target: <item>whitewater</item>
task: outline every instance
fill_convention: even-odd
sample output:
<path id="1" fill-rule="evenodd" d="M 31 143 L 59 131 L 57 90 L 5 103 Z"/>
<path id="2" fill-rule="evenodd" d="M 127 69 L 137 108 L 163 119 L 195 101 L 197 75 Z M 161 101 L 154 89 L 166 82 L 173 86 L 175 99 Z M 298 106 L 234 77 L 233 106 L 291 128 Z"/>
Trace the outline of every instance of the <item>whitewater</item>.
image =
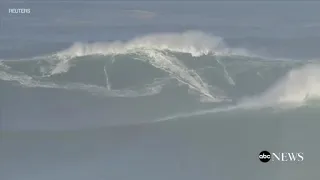
<path id="1" fill-rule="evenodd" d="M 221 38 L 199 31 L 189 31 L 180 33 L 151 34 L 133 39 L 126 42 L 117 41 L 113 42 L 83 43 L 77 42 L 67 49 L 47 55 L 15 60 L 1 60 L 0 78 L 4 81 L 16 82 L 24 87 L 35 88 L 47 88 L 62 89 L 74 91 L 83 91 L 108 97 L 134 97 L 154 95 L 160 93 L 162 88 L 174 79 L 178 84 L 186 84 L 189 91 L 193 91 L 204 97 L 200 101 L 214 103 L 231 101 L 236 103 L 232 109 L 230 105 L 224 109 L 229 110 L 241 108 L 254 108 L 283 105 L 296 106 L 304 105 L 309 100 L 317 100 L 320 96 L 320 69 L 318 61 L 305 61 L 272 59 L 254 54 L 245 49 L 227 47 Z M 129 67 L 125 67 L 125 61 L 140 61 L 151 66 L 147 67 L 139 67 L 141 72 L 146 68 L 163 71 L 164 76 L 156 77 L 152 73 L 142 75 L 153 77 L 153 82 L 136 82 L 145 85 L 133 85 L 136 91 L 129 87 L 118 89 L 112 88 L 107 69 L 111 69 L 118 60 L 122 63 L 119 71 L 134 71 Z M 228 65 L 234 69 L 240 69 L 244 66 L 249 69 L 253 69 L 256 80 L 267 78 L 275 78 L 274 83 L 270 85 L 266 85 L 267 89 L 262 90 L 251 97 L 231 97 L 227 92 L 232 90 L 237 91 L 237 84 L 245 80 L 241 79 L 235 81 L 233 77 L 237 77 L 237 72 L 228 71 Z M 105 77 L 94 77 L 98 80 L 105 78 L 105 84 L 87 84 L 79 79 L 69 82 L 68 75 L 74 71 L 82 71 L 84 76 L 93 77 L 97 71 L 104 72 Z M 89 66 L 108 64 L 99 69 L 89 69 L 89 67 L 81 67 L 81 61 L 86 61 Z M 13 68 L 21 64 L 27 64 L 24 66 L 33 66 L 33 72 L 27 69 L 18 71 Z M 207 77 L 199 74 L 209 71 L 217 72 L 217 76 Z M 269 77 L 275 70 L 284 74 L 278 77 Z M 192 61 L 199 66 L 197 68 L 189 67 L 185 64 Z M 269 69 L 266 76 L 260 73 L 266 65 Z M 224 81 L 225 90 L 213 81 Z M 282 69 L 275 69 L 282 64 L 286 64 Z M 211 85 L 202 79 L 210 79 Z M 200 65 L 206 61 L 211 65 Z M 214 108 L 211 112 L 220 112 Z M 250 87 L 255 88 L 254 82 Z M 241 92 L 245 96 L 247 92 Z M 59 80 L 54 80 L 59 77 Z"/>
<path id="2" fill-rule="evenodd" d="M 45 179 L 77 180 L 124 179 L 155 180 L 172 179 L 176 180 L 207 179 L 227 180 L 308 179 L 318 176 L 318 150 L 320 94 L 320 48 L 319 3 L 313 2 L 273 2 L 171 2 L 103 1 L 83 2 L 67 1 L 29 1 L 17 3 L 12 2 L 0 3 L 1 26 L 0 35 L 0 180 Z M 263 150 L 304 152 L 306 159 L 302 164 L 262 164 L 256 155 Z M 6 8 L 18 7 L 30 8 L 32 13 L 27 16 L 6 14 Z"/>

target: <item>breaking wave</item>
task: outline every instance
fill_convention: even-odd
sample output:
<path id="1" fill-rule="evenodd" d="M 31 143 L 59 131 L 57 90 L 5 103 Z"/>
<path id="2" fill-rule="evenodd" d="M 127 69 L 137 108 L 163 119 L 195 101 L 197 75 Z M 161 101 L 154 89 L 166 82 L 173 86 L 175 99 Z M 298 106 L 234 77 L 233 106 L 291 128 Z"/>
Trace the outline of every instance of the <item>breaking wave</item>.
<path id="1" fill-rule="evenodd" d="M 278 80 L 273 86 L 257 97 L 251 98 L 250 102 L 253 104 L 262 105 L 283 104 L 296 105 L 300 105 L 304 104 L 307 100 L 315 100 L 320 98 L 320 64 L 308 64 L 301 67 L 294 69 L 290 71 L 283 77 Z"/>
<path id="2" fill-rule="evenodd" d="M 200 95 L 201 102 L 211 103 L 232 101 L 236 104 L 217 110 L 206 112 L 215 112 L 235 109 L 272 106 L 282 104 L 301 105 L 309 100 L 318 99 L 320 95 L 320 67 L 314 60 L 312 64 L 307 61 L 295 61 L 263 58 L 245 49 L 228 47 L 222 38 L 198 31 L 189 31 L 181 33 L 158 33 L 135 38 L 125 42 L 120 41 L 108 42 L 86 43 L 77 42 L 65 50 L 47 55 L 23 59 L 18 61 L 8 60 L 0 61 L 0 80 L 15 82 L 25 87 L 48 88 L 84 91 L 100 95 L 116 97 L 131 97 L 148 96 L 157 94 L 170 83 L 175 82 L 186 85 L 191 93 Z M 124 85 L 119 89 L 112 84 L 121 84 L 115 75 L 118 70 L 125 73 L 130 73 L 142 77 L 135 82 L 131 82 L 131 85 Z M 104 76 L 92 77 L 98 79 L 105 84 L 92 84 L 92 82 L 83 82 L 80 77 L 91 77 L 98 72 Z M 148 66 L 137 65 L 136 67 L 130 67 L 132 62 L 139 62 Z M 146 68 L 154 68 L 147 74 L 143 74 Z M 245 73 L 251 74 L 251 80 L 246 79 Z M 243 86 L 247 86 L 249 93 L 244 90 Z M 70 80 L 71 76 L 75 77 L 76 81 Z M 32 66 L 32 70 L 23 67 Z M 149 81 L 142 80 L 150 77 Z M 87 65 L 81 65 L 84 61 Z M 92 66 L 91 70 L 88 66 Z"/>

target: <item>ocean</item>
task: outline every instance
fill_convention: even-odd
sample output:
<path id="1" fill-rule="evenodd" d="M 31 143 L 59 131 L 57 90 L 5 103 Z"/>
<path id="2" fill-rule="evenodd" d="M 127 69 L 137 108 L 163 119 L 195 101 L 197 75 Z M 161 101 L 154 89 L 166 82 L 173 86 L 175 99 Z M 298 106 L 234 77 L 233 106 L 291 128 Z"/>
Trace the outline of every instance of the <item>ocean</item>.
<path id="1" fill-rule="evenodd" d="M 320 80 L 320 15 L 320 3 L 303 1 L 108 1 L 51 1 L 26 1 L 0 2 L 0 180 L 127 180 L 195 180 L 294 180 L 319 178 L 318 170 L 320 166 L 318 154 L 319 150 Z M 266 150 L 272 152 L 303 152 L 304 162 L 281 162 L 261 163 L 258 157 L 260 152 Z M 28 9 L 29 13 L 22 13 L 11 9 Z"/>

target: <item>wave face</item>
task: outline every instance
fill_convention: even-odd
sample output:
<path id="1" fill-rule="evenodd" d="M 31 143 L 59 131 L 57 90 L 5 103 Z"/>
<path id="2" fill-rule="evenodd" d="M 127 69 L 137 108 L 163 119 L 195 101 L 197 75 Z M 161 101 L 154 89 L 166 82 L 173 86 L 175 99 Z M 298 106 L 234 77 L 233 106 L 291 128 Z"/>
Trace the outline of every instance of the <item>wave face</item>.
<path id="1" fill-rule="evenodd" d="M 24 90 L 31 90 L 35 99 L 41 98 L 40 94 L 45 93 L 50 96 L 56 96 L 63 92 L 63 99 L 74 98 L 81 104 L 85 104 L 89 100 L 97 98 L 104 100 L 107 104 L 117 98 L 122 98 L 124 102 L 140 102 L 147 101 L 152 104 L 141 104 L 141 108 L 153 108 L 160 112 L 154 116 L 146 117 L 146 119 L 158 119 L 162 113 L 174 113 L 181 110 L 195 109 L 194 107 L 205 107 L 210 109 L 203 111 L 199 110 L 181 116 L 188 116 L 247 108 L 280 107 L 295 107 L 304 105 L 308 102 L 319 99 L 320 95 L 320 67 L 316 61 L 301 61 L 286 59 L 277 59 L 260 56 L 242 48 L 231 48 L 219 37 L 199 31 L 187 31 L 182 33 L 165 33 L 151 34 L 135 38 L 126 42 L 120 41 L 88 43 L 76 42 L 67 49 L 49 54 L 30 58 L 5 60 L 0 61 L 0 82 L 3 87 L 7 97 L 14 96 Z M 175 107 L 163 108 L 168 103 Z M 137 115 L 133 118 L 141 119 Z M 103 108 L 100 106 L 94 110 Z M 182 101 L 185 105 L 181 106 Z"/>

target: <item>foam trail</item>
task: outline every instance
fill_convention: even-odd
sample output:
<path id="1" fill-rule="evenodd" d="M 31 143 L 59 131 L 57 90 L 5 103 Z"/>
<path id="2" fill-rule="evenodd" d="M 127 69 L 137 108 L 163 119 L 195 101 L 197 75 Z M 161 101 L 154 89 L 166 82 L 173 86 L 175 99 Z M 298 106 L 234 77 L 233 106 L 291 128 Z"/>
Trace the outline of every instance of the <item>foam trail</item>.
<path id="1" fill-rule="evenodd" d="M 106 81 L 106 86 L 108 90 L 111 90 L 111 84 L 109 82 L 108 74 L 107 73 L 106 66 L 104 66 L 104 70 Z"/>
<path id="2" fill-rule="evenodd" d="M 64 57 L 59 58 L 62 60 L 56 64 L 56 66 L 51 69 L 50 76 L 57 74 L 65 73 L 69 71 L 70 67 L 70 63 L 68 62 L 73 58 Z"/>
<path id="3" fill-rule="evenodd" d="M 30 76 L 23 74 L 25 73 L 18 72 L 14 72 L 13 74 L 5 72 L 6 71 L 0 71 L 0 79 L 4 81 L 15 81 L 24 86 L 29 87 L 38 87 L 53 88 L 55 87 L 54 83 L 48 83 L 44 82 L 42 83 L 38 83 L 40 82 L 35 80 Z"/>
<path id="4" fill-rule="evenodd" d="M 113 64 L 115 61 L 115 56 L 113 54 L 111 57 L 111 63 Z"/>
<path id="5" fill-rule="evenodd" d="M 164 53 L 162 52 L 157 51 L 153 50 L 146 50 L 143 52 L 148 58 L 147 57 L 145 61 L 149 61 L 150 64 L 157 68 L 164 70 L 164 71 L 169 73 L 169 74 L 180 82 L 186 84 L 191 88 L 208 97 L 209 98 L 217 100 L 215 101 L 220 101 L 218 98 L 211 95 L 210 91 L 207 85 L 207 84 L 204 83 L 200 77 L 195 71 L 191 71 L 178 60 L 177 58 L 164 55 Z"/>
<path id="6" fill-rule="evenodd" d="M 162 70 L 168 73 L 173 78 L 179 81 L 179 82 L 187 85 L 192 89 L 205 96 L 215 102 L 220 101 L 218 98 L 211 95 L 209 88 L 207 84 L 203 82 L 199 75 L 194 71 L 190 70 L 177 59 L 177 58 L 169 56 L 164 55 L 164 53 L 153 50 L 149 50 L 141 53 L 142 56 L 143 54 L 148 57 L 144 59 L 142 58 L 135 58 L 135 59 L 148 62 L 153 66 Z"/>
<path id="7" fill-rule="evenodd" d="M 158 82 L 158 81 L 152 83 L 145 86 L 141 89 L 136 91 L 128 89 L 120 90 L 108 90 L 104 87 L 94 85 L 78 83 L 60 84 L 56 84 L 56 83 L 38 80 L 21 72 L 13 72 L 15 71 L 8 72 L 4 71 L 0 71 L 0 80 L 7 81 L 14 81 L 25 87 L 34 88 L 39 88 L 37 87 L 44 88 L 56 89 L 75 90 L 88 92 L 92 94 L 110 97 L 129 97 L 131 98 L 143 96 L 150 96 L 156 94 L 160 92 L 164 83 L 163 81 Z"/>
<path id="8" fill-rule="evenodd" d="M 208 114 L 215 113 L 226 112 L 235 110 L 243 108 L 240 106 L 242 105 L 236 105 L 234 106 L 230 106 L 222 108 L 218 108 L 206 110 L 202 110 L 189 113 L 182 113 L 174 115 L 161 118 L 157 119 L 154 121 L 152 122 L 159 122 L 171 120 L 176 120 L 182 118 L 187 118 L 195 116 L 199 116 Z"/>
<path id="9" fill-rule="evenodd" d="M 227 80 L 229 83 L 229 84 L 234 86 L 235 84 L 234 80 L 232 78 L 229 74 L 224 64 L 221 62 L 220 61 L 217 56 L 216 60 L 218 63 L 219 64 L 222 66 L 224 72 L 224 76 Z"/>

